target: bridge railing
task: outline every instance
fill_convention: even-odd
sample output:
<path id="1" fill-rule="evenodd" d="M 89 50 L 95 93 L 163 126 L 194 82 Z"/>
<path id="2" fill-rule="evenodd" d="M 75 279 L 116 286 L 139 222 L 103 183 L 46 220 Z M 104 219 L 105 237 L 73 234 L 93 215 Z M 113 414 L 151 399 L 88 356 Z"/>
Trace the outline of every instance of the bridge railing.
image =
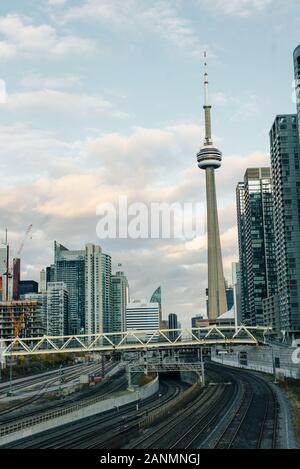
<path id="1" fill-rule="evenodd" d="M 4 356 L 33 355 L 38 354 L 61 353 L 88 352 L 99 351 L 111 351 L 118 350 L 120 351 L 144 349 L 153 349 L 163 347 L 182 347 L 200 345 L 229 344 L 256 344 L 265 337 L 271 328 L 240 326 L 218 326 L 214 325 L 197 328 L 173 329 L 147 330 L 130 330 L 122 332 L 58 336 L 28 337 L 18 337 L 11 339 L 5 339 L 0 342 L 0 355 Z"/>

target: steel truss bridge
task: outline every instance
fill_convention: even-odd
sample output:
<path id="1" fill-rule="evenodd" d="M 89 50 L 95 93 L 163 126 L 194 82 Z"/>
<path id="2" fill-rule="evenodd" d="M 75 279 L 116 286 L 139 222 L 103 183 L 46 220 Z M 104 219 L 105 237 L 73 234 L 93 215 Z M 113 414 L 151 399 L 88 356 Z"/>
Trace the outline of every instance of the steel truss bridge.
<path id="1" fill-rule="evenodd" d="M 19 356 L 26 356 L 42 354 L 101 352 L 108 352 L 119 351 L 124 352 L 170 348 L 180 349 L 194 347 L 220 345 L 256 345 L 265 341 L 265 337 L 271 329 L 267 327 L 229 326 L 218 326 L 214 325 L 198 328 L 172 329 L 137 331 L 139 330 L 130 330 L 125 332 L 115 333 L 102 333 L 86 335 L 49 336 L 25 338 L 19 337 L 12 339 L 8 339 L 0 340 L 0 356 L 4 357 Z"/>

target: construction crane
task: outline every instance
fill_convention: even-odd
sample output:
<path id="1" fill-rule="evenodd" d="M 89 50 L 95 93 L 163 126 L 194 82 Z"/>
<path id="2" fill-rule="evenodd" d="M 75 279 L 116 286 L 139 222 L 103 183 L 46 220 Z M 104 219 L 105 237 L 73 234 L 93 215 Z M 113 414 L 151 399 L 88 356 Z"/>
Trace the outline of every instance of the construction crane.
<path id="1" fill-rule="evenodd" d="M 24 320 L 25 316 L 25 314 L 24 312 L 20 314 L 18 318 L 17 319 L 12 311 L 10 311 L 10 318 L 13 324 L 14 338 L 20 337 L 19 336 L 19 335 L 23 327 Z"/>
<path id="2" fill-rule="evenodd" d="M 17 252 L 16 257 L 16 258 L 20 257 L 21 254 L 24 247 L 25 243 L 29 236 L 32 230 L 33 226 L 31 223 L 27 228 L 25 232 L 25 234 Z M 32 237 L 31 238 L 32 240 Z"/>
<path id="3" fill-rule="evenodd" d="M 33 226 L 31 223 L 27 228 L 25 232 L 24 236 L 20 245 L 17 252 L 16 257 L 14 257 L 13 262 L 12 268 L 9 268 L 8 266 L 7 272 L 7 276 L 10 278 L 12 278 L 13 274 L 13 270 L 18 258 L 19 258 L 23 250 L 25 243 L 29 236 L 32 230 Z M 32 238 L 33 237 L 29 238 L 32 239 Z"/>

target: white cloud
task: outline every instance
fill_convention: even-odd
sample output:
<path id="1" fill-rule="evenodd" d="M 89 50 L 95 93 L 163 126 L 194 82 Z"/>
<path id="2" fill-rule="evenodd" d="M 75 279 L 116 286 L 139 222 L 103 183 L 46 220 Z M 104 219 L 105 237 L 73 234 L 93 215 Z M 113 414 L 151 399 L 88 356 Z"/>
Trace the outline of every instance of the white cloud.
<path id="1" fill-rule="evenodd" d="M 48 4 L 51 6 L 62 5 L 67 4 L 65 3 L 69 0 L 48 0 Z"/>
<path id="2" fill-rule="evenodd" d="M 18 56 L 32 57 L 39 56 L 45 53 L 54 57 L 62 57 L 69 54 L 87 54 L 93 52 L 95 49 L 94 43 L 89 39 L 85 39 L 77 36 L 70 35 L 58 36 L 57 32 L 52 26 L 44 24 L 40 25 L 34 25 L 29 22 L 18 15 L 14 14 L 0 17 L 0 57 L 5 58 L 10 58 Z"/>
<path id="3" fill-rule="evenodd" d="M 88 95 L 82 95 L 59 91 L 57 90 L 43 89 L 43 90 L 23 92 L 8 94 L 5 108 L 9 110 L 41 110 L 49 112 L 75 113 L 88 114 L 95 112 L 98 113 L 104 113 L 117 118 L 126 117 L 126 113 L 116 110 L 109 101 L 96 97 Z"/>
<path id="4" fill-rule="evenodd" d="M 263 11 L 273 4 L 277 0 L 214 0 L 214 3 L 210 0 L 197 0 L 201 6 L 206 6 L 214 12 L 224 14 L 230 16 L 234 16 L 247 17 Z"/>
<path id="5" fill-rule="evenodd" d="M 31 73 L 26 75 L 22 78 L 20 82 L 24 87 L 33 89 L 37 88 L 38 89 L 55 89 L 70 88 L 81 84 L 81 80 L 79 76 L 75 75 L 68 74 L 54 75 L 44 75 L 35 73 Z"/>
<path id="6" fill-rule="evenodd" d="M 36 270 L 28 268 L 27 275 L 37 275 L 38 269 L 52 262 L 52 240 L 57 239 L 71 248 L 80 248 L 88 241 L 97 242 L 112 255 L 115 264 L 121 262 L 130 280 L 132 297 L 149 296 L 156 286 L 162 283 L 164 294 L 165 314 L 172 311 L 185 314 L 186 318 L 205 309 L 206 267 L 206 239 L 205 232 L 193 241 L 185 242 L 178 240 L 100 240 L 96 238 L 96 206 L 102 202 L 116 203 L 119 195 L 127 194 L 130 201 L 158 201 L 162 202 L 192 201 L 205 203 L 205 174 L 197 168 L 195 155 L 202 138 L 202 129 L 195 125 L 186 123 L 154 129 L 135 128 L 128 134 L 108 134 L 82 141 L 68 142 L 59 139 L 55 134 L 22 126 L 0 127 L 1 164 L 2 184 L 0 188 L 0 204 L 3 226 L 7 225 L 12 233 L 13 244 L 17 244 L 29 222 L 34 224 L 33 242 L 26 245 L 23 260 L 25 265 L 34 265 Z M 248 155 L 224 155 L 223 165 L 216 175 L 223 253 L 226 276 L 230 280 L 231 262 L 237 258 L 237 242 L 235 204 L 235 188 L 238 181 L 242 180 L 247 167 L 268 165 L 268 155 L 256 153 Z M 205 218 L 205 205 L 203 205 L 203 221 Z"/>
<path id="7" fill-rule="evenodd" d="M 73 6 L 66 10 L 64 20 L 68 22 L 85 20 L 94 21 L 96 20 L 101 21 L 108 25 L 112 25 L 113 29 L 124 31 L 129 30 L 135 34 L 141 34 L 149 33 L 156 36 L 160 36 L 177 48 L 186 52 L 190 55 L 197 56 L 202 55 L 205 48 L 208 49 L 208 46 L 203 44 L 199 39 L 199 35 L 193 28 L 188 20 L 180 15 L 176 8 L 178 2 L 173 2 L 166 0 L 153 0 L 150 5 L 148 1 L 132 0 L 113 0 L 87 0 L 83 5 L 77 6 Z"/>

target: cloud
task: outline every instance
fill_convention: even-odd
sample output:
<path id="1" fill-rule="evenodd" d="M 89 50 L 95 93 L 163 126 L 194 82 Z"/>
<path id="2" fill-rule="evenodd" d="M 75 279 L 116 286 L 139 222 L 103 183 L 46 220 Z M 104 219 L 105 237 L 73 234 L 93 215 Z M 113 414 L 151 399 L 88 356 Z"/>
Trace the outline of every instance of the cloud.
<path id="1" fill-rule="evenodd" d="M 59 36 L 56 31 L 52 26 L 45 24 L 37 25 L 33 25 L 28 19 L 24 20 L 21 16 L 14 14 L 10 14 L 5 16 L 0 17 L 0 57 L 5 58 L 14 58 L 20 56 L 30 58 L 39 57 L 45 54 L 58 58 L 71 54 L 80 55 L 89 54 L 95 51 L 95 46 L 92 40 L 72 35 Z"/>
<path id="2" fill-rule="evenodd" d="M 42 90 L 14 93 L 7 95 L 7 101 L 5 105 L 6 109 L 14 111 L 19 110 L 43 110 L 44 112 L 75 113 L 79 113 L 87 115 L 91 113 L 100 113 L 109 115 L 113 117 L 121 118 L 127 116 L 127 114 L 115 109 L 109 101 L 94 96 L 74 94 L 57 90 L 44 89 Z"/>
<path id="3" fill-rule="evenodd" d="M 277 0 L 215 0 L 212 4 L 211 0 L 197 0 L 198 4 L 209 8 L 214 12 L 219 13 L 230 16 L 234 16 L 247 17 L 261 12 L 265 10 L 273 4 Z"/>
<path id="4" fill-rule="evenodd" d="M 197 168 L 195 155 L 202 140 L 203 129 L 192 123 L 179 124 L 160 128 L 135 128 L 127 133 L 101 134 L 96 138 L 70 142 L 60 139 L 53 133 L 19 125 L 0 128 L 1 153 L 6 157 L 1 160 L 1 171 L 3 182 L 0 188 L 0 206 L 3 226 L 9 226 L 13 248 L 18 245 L 28 223 L 34 224 L 33 240 L 28 242 L 24 250 L 22 260 L 27 278 L 38 274 L 38 270 L 51 262 L 53 240 L 57 239 L 71 248 L 80 248 L 89 241 L 101 244 L 104 251 L 111 254 L 116 269 L 118 262 L 122 263 L 130 281 L 132 297 L 148 297 L 160 283 L 163 288 L 165 314 L 173 311 L 181 314 L 185 325 L 189 324 L 191 315 L 205 310 L 205 293 L 207 273 L 205 219 L 205 174 Z M 118 203 L 118 195 L 128 195 L 129 202 L 202 202 L 203 206 L 203 232 L 193 240 L 130 240 L 99 240 L 96 235 L 96 206 L 102 202 Z M 247 167 L 268 165 L 268 156 L 258 152 L 250 155 L 224 155 L 223 165 L 216 175 L 222 246 L 226 278 L 231 279 L 231 262 L 237 259 L 237 245 L 235 195 L 235 188 L 238 181 L 242 180 Z"/>
<path id="5" fill-rule="evenodd" d="M 68 74 L 54 75 L 44 75 L 36 73 L 31 73 L 25 75 L 20 82 L 24 87 L 34 89 L 34 88 L 41 89 L 54 89 L 71 88 L 77 86 L 81 84 L 81 80 L 79 76 L 75 75 Z"/>
<path id="6" fill-rule="evenodd" d="M 177 10 L 177 2 L 173 2 L 166 0 L 155 0 L 150 3 L 146 1 L 134 0 L 113 0 L 88 0 L 79 6 L 73 6 L 67 9 L 64 15 L 65 22 L 90 20 L 88 21 L 100 21 L 107 25 L 111 25 L 114 31 L 129 31 L 135 34 L 143 34 L 147 33 L 153 36 L 160 36 L 166 41 L 180 50 L 184 50 L 188 55 L 197 56 L 202 56 L 204 48 L 209 49 L 207 45 L 202 44 L 197 33 L 193 28 L 188 20 L 180 15 Z"/>

